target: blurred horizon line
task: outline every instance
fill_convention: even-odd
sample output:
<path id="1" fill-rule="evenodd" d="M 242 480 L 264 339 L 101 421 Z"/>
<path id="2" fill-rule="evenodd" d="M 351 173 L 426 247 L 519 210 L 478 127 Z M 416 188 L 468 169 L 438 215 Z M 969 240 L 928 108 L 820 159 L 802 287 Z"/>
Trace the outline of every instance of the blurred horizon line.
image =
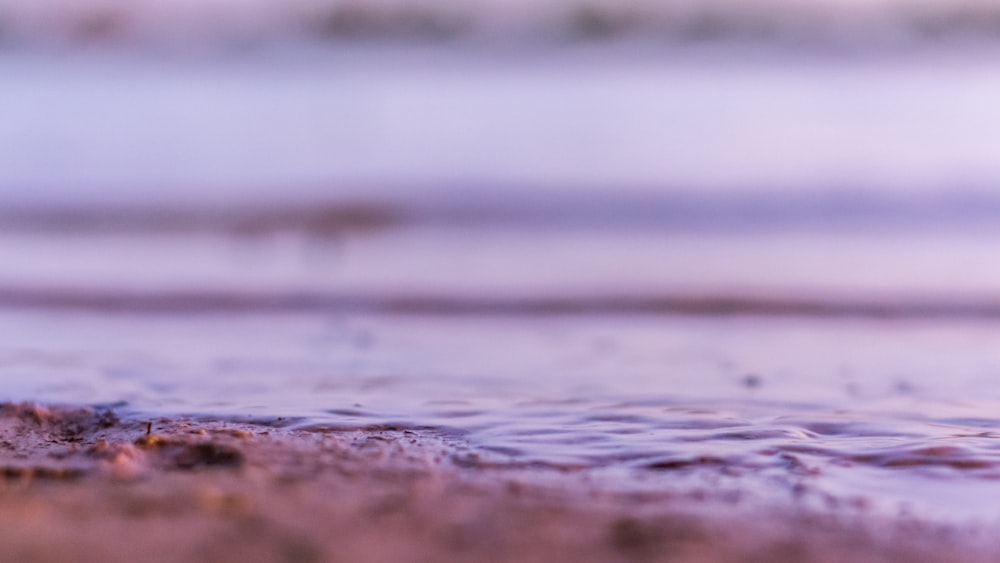
<path id="1" fill-rule="evenodd" d="M 805 3 L 782 0 L 704 0 L 700 2 L 633 0 L 561 0 L 535 3 L 483 0 L 473 3 L 450 1 L 441 2 L 324 0 L 188 1 L 41 0 L 32 2 L 0 0 L 0 50 L 105 45 L 127 48 L 158 47 L 183 50 L 192 46 L 241 49 L 290 41 L 324 42 L 481 43 L 492 46 L 535 44 L 548 45 L 590 43 L 626 39 L 652 40 L 680 45 L 712 43 L 762 44 L 785 48 L 907 49 L 919 46 L 972 40 L 1000 43 L 1000 5 L 984 0 L 938 3 L 911 0 L 883 0 L 864 3 L 829 0 Z"/>

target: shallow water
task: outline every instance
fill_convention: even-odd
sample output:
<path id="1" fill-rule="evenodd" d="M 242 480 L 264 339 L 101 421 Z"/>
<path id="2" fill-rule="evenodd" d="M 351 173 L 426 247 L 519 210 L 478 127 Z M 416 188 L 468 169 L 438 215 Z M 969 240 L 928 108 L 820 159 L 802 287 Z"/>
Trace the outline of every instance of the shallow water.
<path id="1" fill-rule="evenodd" d="M 0 363 L 4 399 L 112 405 L 136 416 L 191 414 L 249 419 L 303 428 L 403 428 L 440 434 L 469 447 L 470 463 L 491 467 L 545 467 L 596 472 L 614 487 L 661 490 L 700 486 L 769 501 L 786 499 L 849 510 L 907 511 L 930 519 L 991 521 L 1000 516 L 989 494 L 1000 478 L 1000 395 L 992 384 L 1000 367 L 1000 338 L 995 317 L 947 309 L 940 315 L 902 308 L 891 314 L 851 309 L 852 295 L 868 296 L 876 305 L 886 298 L 843 276 L 827 278 L 834 286 L 808 286 L 809 278 L 795 277 L 797 253 L 777 253 L 767 272 L 788 272 L 783 281 L 806 295 L 825 297 L 839 289 L 849 297 L 831 301 L 832 314 L 774 308 L 720 310 L 606 306 L 592 310 L 593 294 L 579 290 L 570 307 L 540 309 L 529 300 L 496 300 L 486 309 L 475 305 L 498 295 L 545 296 L 572 280 L 592 287 L 629 288 L 601 277 L 602 265 L 556 271 L 536 280 L 530 272 L 551 261 L 545 247 L 511 235 L 499 243 L 476 231 L 454 233 L 472 247 L 516 250 L 521 274 L 491 278 L 478 265 L 463 285 L 453 285 L 464 264 L 455 253 L 448 264 L 402 261 L 391 274 L 358 266 L 358 280 L 386 280 L 366 295 L 363 283 L 339 285 L 341 270 L 351 273 L 351 259 L 311 268 L 294 243 L 268 250 L 285 261 L 247 263 L 240 242 L 162 235 L 150 240 L 118 236 L 76 237 L 79 247 L 104 252 L 105 264 L 91 262 L 58 236 L 38 246 L 10 237 L 35 258 L 4 273 L 21 285 L 2 289 Z M 646 286 L 684 303 L 687 294 L 655 276 L 669 270 L 669 249 L 644 247 L 627 240 Z M 419 271 L 431 276 L 424 285 L 452 299 L 420 307 Z M 832 238 L 842 260 L 871 248 Z M 313 299 L 267 299 L 299 290 L 304 283 Z M 914 307 L 940 295 L 915 288 L 911 300 Z M 905 281 L 908 264 L 902 254 L 892 270 Z M 48 258 L 62 269 L 29 269 Z M 740 285 L 729 284 L 719 294 L 741 296 Z M 288 263 L 298 264 L 299 276 L 283 277 Z M 430 249 L 454 251 L 436 237 Z M 150 253 L 147 262 L 135 259 L 140 248 Z M 136 255 L 115 252 L 134 244 Z"/>
<path id="2" fill-rule="evenodd" d="M 549 202 L 587 193 L 645 196 L 682 195 L 758 198 L 838 195 L 841 207 L 872 191 L 897 203 L 936 197 L 954 198 L 996 185 L 1000 170 L 991 148 L 1000 144 L 1000 82 L 993 48 L 945 50 L 928 54 L 862 58 L 812 57 L 789 51 L 761 55 L 740 47 L 701 53 L 613 44 L 602 49 L 571 48 L 512 53 L 424 47 L 382 47 L 365 45 L 187 58 L 109 52 L 29 53 L 0 51 L 0 74 L 10 78 L 0 94 L 5 119 L 0 122 L 0 195 L 6 205 L 58 204 L 65 206 L 186 205 L 224 207 L 351 198 L 412 204 L 459 197 L 475 201 L 490 192 L 492 203 L 514 197 L 549 196 Z"/>
<path id="3" fill-rule="evenodd" d="M 0 126 L 0 400 L 112 405 L 139 418 L 186 414 L 247 419 L 308 429 L 390 427 L 437 433 L 467 448 L 465 462 L 477 467 L 549 468 L 586 474 L 614 488 L 666 491 L 701 487 L 743 496 L 844 510 L 913 514 L 947 523 L 1000 520 L 993 496 L 1000 484 L 1000 392 L 992 385 L 1000 368 L 1000 269 L 994 260 L 1000 214 L 996 138 L 999 83 L 993 66 L 971 59 L 887 60 L 820 65 L 788 58 L 752 63 L 647 58 L 625 64 L 573 53 L 539 60 L 358 51 L 193 63 L 102 55 L 83 59 L 0 54 L 0 70 L 21 80 L 0 94 L 10 113 Z"/>

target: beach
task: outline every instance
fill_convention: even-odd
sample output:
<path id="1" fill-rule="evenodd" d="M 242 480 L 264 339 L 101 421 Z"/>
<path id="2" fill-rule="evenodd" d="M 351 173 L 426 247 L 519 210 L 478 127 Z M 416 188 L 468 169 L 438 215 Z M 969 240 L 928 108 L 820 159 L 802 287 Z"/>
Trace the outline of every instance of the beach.
<path id="1" fill-rule="evenodd" d="M 584 472 L 489 467 L 447 441 L 426 433 L 385 429 L 289 431 L 277 420 L 257 424 L 186 419 L 120 420 L 110 411 L 7 403 L 0 408 L 4 507 L 1 536 L 6 560 L 43 561 L 149 560 L 154 561 L 713 561 L 898 561 L 989 560 L 978 535 L 909 518 L 886 519 L 847 510 L 815 511 L 794 502 L 762 506 L 708 488 L 683 494 L 615 493 Z"/>
<path id="2" fill-rule="evenodd" d="M 0 438 L 0 561 L 253 561 L 882 562 L 993 561 L 1000 522 L 1000 331 L 1000 190 L 996 7 L 979 0 L 931 7 L 914 0 L 794 4 L 783 0 L 682 2 L 354 2 L 350 0 L 117 2 L 50 0 L 23 5 L 0 1 Z"/>

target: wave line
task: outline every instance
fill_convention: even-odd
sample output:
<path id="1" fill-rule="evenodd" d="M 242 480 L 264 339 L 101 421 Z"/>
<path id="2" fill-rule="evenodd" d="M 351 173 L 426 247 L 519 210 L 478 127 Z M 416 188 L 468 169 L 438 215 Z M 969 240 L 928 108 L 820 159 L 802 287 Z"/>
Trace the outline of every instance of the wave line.
<path id="1" fill-rule="evenodd" d="M 576 296 L 541 295 L 519 296 L 478 296 L 405 293 L 379 294 L 324 292 L 254 292 L 246 291 L 180 290 L 164 291 L 53 289 L 2 287 L 0 291 L 0 308 L 91 312 L 125 314 L 196 314 L 241 313 L 264 314 L 299 313 L 368 313 L 402 315 L 471 317 L 654 316 L 727 317 L 731 316 L 890 319 L 954 319 L 1000 321 L 1000 298 L 962 299 L 904 299 L 804 297 L 775 297 L 720 293 L 699 295 L 666 292 L 623 295 L 599 294 Z"/>

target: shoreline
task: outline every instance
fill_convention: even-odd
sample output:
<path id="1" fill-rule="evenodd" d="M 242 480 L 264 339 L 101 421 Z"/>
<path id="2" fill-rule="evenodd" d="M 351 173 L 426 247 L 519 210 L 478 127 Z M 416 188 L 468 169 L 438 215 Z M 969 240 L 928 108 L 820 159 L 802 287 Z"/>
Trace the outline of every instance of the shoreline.
<path id="1" fill-rule="evenodd" d="M 411 431 L 307 431 L 228 421 L 206 421 L 181 417 L 155 420 L 121 419 L 113 411 L 7 403 L 0 406 L 0 503 L 1 559 L 22 561 L 113 560 L 184 561 L 717 561 L 985 561 L 990 559 L 977 543 L 972 532 L 903 518 L 891 519 L 813 511 L 794 506 L 753 507 L 736 499 L 704 499 L 696 495 L 615 493 L 578 474 L 549 469 L 506 470 L 472 462 L 455 445 L 432 435 Z"/>

